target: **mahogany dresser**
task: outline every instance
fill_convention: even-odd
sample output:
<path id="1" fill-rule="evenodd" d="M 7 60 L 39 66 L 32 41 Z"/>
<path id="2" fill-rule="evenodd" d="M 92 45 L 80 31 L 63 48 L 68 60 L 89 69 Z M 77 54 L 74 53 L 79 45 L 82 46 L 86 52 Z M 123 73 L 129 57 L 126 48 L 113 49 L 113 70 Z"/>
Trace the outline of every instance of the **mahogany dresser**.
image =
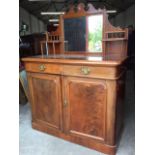
<path id="1" fill-rule="evenodd" d="M 32 109 L 32 127 L 36 129 L 56 136 L 75 143 L 106 153 L 110 155 L 114 155 L 116 150 L 116 138 L 117 138 L 122 125 L 123 112 L 124 76 L 125 70 L 123 66 L 125 59 L 121 59 L 115 56 L 109 56 L 106 58 L 99 56 L 52 55 L 47 56 L 41 56 L 24 58 L 25 66 L 27 72 L 29 85 L 31 107 Z"/>
<path id="2" fill-rule="evenodd" d="M 124 29 L 112 26 L 108 20 L 108 17 L 106 9 L 101 10 L 101 9 L 96 10 L 92 5 L 88 5 L 88 9 L 86 12 L 84 4 L 78 4 L 76 11 L 73 5 L 66 14 L 60 16 L 59 26 L 57 28 L 54 32 L 46 33 L 46 56 L 42 49 L 42 56 L 23 58 L 28 77 L 30 97 L 30 101 L 32 109 L 32 127 L 36 129 L 56 136 L 64 139 L 99 151 L 111 155 L 115 155 L 116 151 L 116 145 L 122 125 L 123 119 L 123 110 L 125 74 L 124 62 L 125 62 L 127 55 L 127 51 L 128 29 Z"/>

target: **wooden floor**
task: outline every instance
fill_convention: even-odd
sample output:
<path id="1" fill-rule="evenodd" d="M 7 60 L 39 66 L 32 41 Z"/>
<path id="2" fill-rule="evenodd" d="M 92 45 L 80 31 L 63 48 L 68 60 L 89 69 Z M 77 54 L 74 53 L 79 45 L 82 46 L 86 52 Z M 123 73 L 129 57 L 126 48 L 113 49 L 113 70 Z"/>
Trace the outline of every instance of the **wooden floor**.
<path id="1" fill-rule="evenodd" d="M 40 132 L 31 128 L 31 116 L 29 103 L 25 105 L 20 105 L 20 116 L 19 133 L 20 131 L 19 137 L 20 147 L 19 154 L 22 155 L 101 155 L 101 153 L 84 147 L 79 145 L 68 142 L 50 135 Z M 117 152 L 117 155 L 134 155 L 135 153 L 135 134 L 134 132 L 135 128 L 134 101 L 135 97 L 134 84 L 134 79 L 133 72 L 129 71 L 127 72 L 126 93 L 126 97 L 125 110 L 126 108 L 125 117 L 125 124 L 124 128 L 119 144 Z"/>

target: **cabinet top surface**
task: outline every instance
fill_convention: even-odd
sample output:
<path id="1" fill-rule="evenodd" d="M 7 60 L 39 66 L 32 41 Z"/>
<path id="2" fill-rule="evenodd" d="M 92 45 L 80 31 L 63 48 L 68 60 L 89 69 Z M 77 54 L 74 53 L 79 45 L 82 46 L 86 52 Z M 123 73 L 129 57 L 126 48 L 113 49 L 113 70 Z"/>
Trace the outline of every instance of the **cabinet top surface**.
<path id="1" fill-rule="evenodd" d="M 54 63 L 71 64 L 80 64 L 97 65 L 110 65 L 115 66 L 120 65 L 125 61 L 127 57 L 121 57 L 118 55 L 108 55 L 104 57 L 102 56 L 92 56 L 80 55 L 76 55 L 60 54 L 57 54 L 53 55 L 42 55 L 34 56 L 21 59 L 26 62 L 42 62 L 47 63 L 45 62 Z"/>

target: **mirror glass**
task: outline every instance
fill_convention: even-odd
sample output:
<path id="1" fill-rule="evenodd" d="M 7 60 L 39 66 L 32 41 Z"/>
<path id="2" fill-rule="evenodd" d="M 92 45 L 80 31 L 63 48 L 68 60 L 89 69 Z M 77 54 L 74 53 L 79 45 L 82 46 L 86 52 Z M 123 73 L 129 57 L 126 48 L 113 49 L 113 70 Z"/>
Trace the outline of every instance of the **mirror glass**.
<path id="1" fill-rule="evenodd" d="M 103 27 L 102 29 L 103 24 L 102 26 L 103 22 L 102 19 L 103 19 L 102 15 L 98 15 L 94 16 L 89 16 L 88 19 L 88 52 L 102 52 L 102 33 L 103 35 L 102 31 Z"/>
<path id="2" fill-rule="evenodd" d="M 103 19 L 103 15 L 91 15 L 89 16 L 85 16 L 74 18 L 68 18 L 64 19 L 64 31 L 65 47 L 65 51 L 70 52 L 102 52 L 102 43 Z"/>
<path id="3" fill-rule="evenodd" d="M 65 45 L 65 51 L 85 51 L 86 49 L 86 43 L 85 39 L 86 31 L 86 17 L 80 17 L 78 18 L 73 18 L 65 19 L 64 22 L 64 29 Z"/>

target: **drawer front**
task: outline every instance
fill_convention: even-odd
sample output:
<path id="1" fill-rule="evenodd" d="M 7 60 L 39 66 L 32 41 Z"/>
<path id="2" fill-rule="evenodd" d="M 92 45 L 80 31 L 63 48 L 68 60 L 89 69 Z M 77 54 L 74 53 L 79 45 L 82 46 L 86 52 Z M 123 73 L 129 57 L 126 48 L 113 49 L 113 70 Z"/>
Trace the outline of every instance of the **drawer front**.
<path id="1" fill-rule="evenodd" d="M 63 67 L 63 74 L 66 75 L 74 76 L 87 77 L 98 78 L 105 79 L 109 78 L 107 79 L 112 79 L 117 78 L 118 74 L 118 72 L 115 68 L 109 67 L 101 67 L 85 66 L 76 66 L 66 65 L 64 66 Z"/>
<path id="2" fill-rule="evenodd" d="M 31 72 L 44 73 L 53 74 L 57 74 L 70 76 L 85 77 L 95 78 L 104 79 L 115 79 L 119 76 L 120 72 L 116 68 L 112 67 L 98 67 L 92 66 L 70 65 L 57 64 L 47 63 L 36 63 L 28 62 L 30 63 L 25 63 L 26 71 Z"/>
<path id="3" fill-rule="evenodd" d="M 45 73 L 56 74 L 60 74 L 61 72 L 61 66 L 57 64 L 42 63 L 25 63 L 26 71 L 30 72 Z"/>

